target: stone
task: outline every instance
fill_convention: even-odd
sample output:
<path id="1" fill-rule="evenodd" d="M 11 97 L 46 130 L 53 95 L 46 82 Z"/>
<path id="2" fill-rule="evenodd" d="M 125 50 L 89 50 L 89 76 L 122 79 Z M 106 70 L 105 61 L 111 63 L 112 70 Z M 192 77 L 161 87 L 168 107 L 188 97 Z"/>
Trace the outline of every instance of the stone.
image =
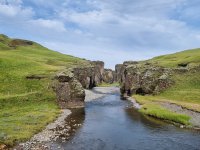
<path id="1" fill-rule="evenodd" d="M 12 39 L 14 40 L 10 41 L 9 46 L 15 48 L 18 46 L 29 46 L 35 44 L 31 41 L 18 39 Z"/>
<path id="2" fill-rule="evenodd" d="M 115 66 L 115 81 L 118 82 L 122 82 L 123 68 L 123 64 L 118 64 L 116 65 Z"/>
<path id="3" fill-rule="evenodd" d="M 107 83 L 111 83 L 110 84 L 114 82 L 114 71 L 110 69 L 105 69 L 103 73 L 103 82 Z"/>
<path id="4" fill-rule="evenodd" d="M 91 63 L 94 67 L 94 71 L 95 77 L 94 82 L 95 80 L 95 85 L 99 85 L 98 84 L 102 83 L 104 70 L 104 62 L 102 61 L 92 61 Z"/>
<path id="5" fill-rule="evenodd" d="M 4 144 L 0 144 L 0 150 L 6 150 L 7 148 L 8 147 Z"/>
<path id="6" fill-rule="evenodd" d="M 157 94 L 169 87 L 173 84 L 173 82 L 170 77 L 172 71 L 169 69 L 161 67 L 155 66 L 149 63 L 147 64 L 138 63 L 134 62 L 128 63 L 126 61 L 125 65 L 121 66 L 121 74 L 122 72 L 121 79 L 121 91 L 122 95 L 127 95 L 138 94 L 142 95 L 149 94 Z"/>
<path id="7" fill-rule="evenodd" d="M 84 107 L 85 92 L 84 89 L 81 84 L 75 77 L 72 72 L 68 71 L 60 73 L 54 78 L 56 79 L 53 84 L 53 89 L 55 92 L 57 97 L 57 101 L 61 109 L 69 108 L 73 108 Z"/>
<path id="8" fill-rule="evenodd" d="M 76 78 L 81 84 L 83 87 L 83 88 L 87 89 L 91 89 L 96 86 L 95 77 L 95 67 L 91 66 L 87 66 L 89 67 L 78 67 L 73 69 L 73 72 Z"/>

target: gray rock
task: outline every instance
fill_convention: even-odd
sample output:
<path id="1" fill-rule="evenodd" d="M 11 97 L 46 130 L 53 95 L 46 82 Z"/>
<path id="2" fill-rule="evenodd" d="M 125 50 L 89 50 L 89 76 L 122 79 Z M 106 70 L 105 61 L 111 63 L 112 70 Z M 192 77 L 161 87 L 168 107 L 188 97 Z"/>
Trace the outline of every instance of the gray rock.
<path id="1" fill-rule="evenodd" d="M 56 79 L 53 84 L 53 88 L 55 92 L 57 97 L 57 101 L 60 107 L 63 108 L 73 108 L 82 107 L 84 106 L 85 92 L 81 84 L 75 77 L 72 72 L 68 71 L 64 71 L 66 72 L 59 73 L 56 77 L 57 81 Z"/>

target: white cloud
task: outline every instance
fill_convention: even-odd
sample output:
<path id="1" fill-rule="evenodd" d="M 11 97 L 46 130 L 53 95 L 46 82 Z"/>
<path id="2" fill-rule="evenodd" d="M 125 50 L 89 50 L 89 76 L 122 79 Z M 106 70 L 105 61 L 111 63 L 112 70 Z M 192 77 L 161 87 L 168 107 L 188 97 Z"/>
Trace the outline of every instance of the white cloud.
<path id="1" fill-rule="evenodd" d="M 77 1 L 63 0 L 59 1 L 55 0 L 50 1 L 42 0 L 32 0 L 28 1 L 16 0 L 2 0 L 0 4 L 0 31 L 6 33 L 6 32 L 19 37 L 30 38 L 43 43 L 50 48 L 59 50 L 63 52 L 90 59 L 103 59 L 108 62 L 108 67 L 127 59 L 142 59 L 166 53 L 170 53 L 179 50 L 191 48 L 200 47 L 200 29 L 198 25 L 200 19 L 199 14 L 198 0 L 142 0 L 138 1 L 132 0 L 114 0 L 110 1 L 106 0 L 75 0 Z M 114 55 L 116 55 L 116 57 L 109 58 Z M 6 5 L 8 1 L 10 5 Z"/>
<path id="2" fill-rule="evenodd" d="M 30 8 L 23 8 L 21 5 L 20 1 L 15 1 L 15 2 L 14 4 L 14 0 L 13 3 L 12 3 L 8 5 L 7 5 L 3 3 L 4 2 L 0 3 L 0 17 L 7 17 L 12 18 L 17 17 L 17 19 L 23 19 L 21 18 L 26 19 L 32 17 L 34 14 L 33 10 Z"/>
<path id="3" fill-rule="evenodd" d="M 55 20 L 54 20 L 38 19 L 36 20 L 31 20 L 29 21 L 30 23 L 31 24 L 38 27 L 38 28 L 41 27 L 48 30 L 51 30 L 51 32 L 57 31 L 60 32 L 65 32 L 66 30 L 64 25 L 61 21 Z"/>

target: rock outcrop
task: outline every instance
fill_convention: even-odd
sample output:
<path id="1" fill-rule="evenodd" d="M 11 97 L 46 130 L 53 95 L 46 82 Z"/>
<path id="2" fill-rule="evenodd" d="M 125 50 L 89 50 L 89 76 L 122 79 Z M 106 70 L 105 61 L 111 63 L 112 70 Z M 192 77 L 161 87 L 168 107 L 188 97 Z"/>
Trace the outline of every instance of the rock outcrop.
<path id="1" fill-rule="evenodd" d="M 77 80 L 72 72 L 68 70 L 68 71 L 63 72 L 58 74 L 55 78 L 55 80 L 53 84 L 53 88 L 55 92 L 57 97 L 57 101 L 59 105 L 62 109 L 67 108 L 75 108 L 84 107 L 85 92 L 84 89 L 79 81 Z"/>
<path id="2" fill-rule="evenodd" d="M 104 62 L 102 61 L 92 61 L 91 63 L 94 67 L 94 71 L 95 77 L 94 82 L 95 80 L 95 85 L 99 85 L 98 84 L 102 83 L 104 70 Z"/>
<path id="3" fill-rule="evenodd" d="M 53 88 L 57 96 L 57 100 L 60 107 L 63 108 L 70 108 L 83 107 L 84 105 L 85 94 L 84 89 L 91 89 L 99 84 L 103 82 L 109 83 L 113 83 L 115 78 L 115 72 L 110 69 L 104 69 L 104 62 L 100 61 L 94 61 L 90 62 L 91 65 L 86 66 L 76 67 L 72 69 L 69 69 L 63 72 L 58 74 L 55 79 L 56 79 L 53 84 Z M 32 75 L 30 78 L 32 79 Z M 36 78 L 39 79 L 41 78 Z"/>
<path id="4" fill-rule="evenodd" d="M 120 79 L 121 77 L 121 93 L 124 95 L 138 94 L 142 95 L 149 94 L 156 94 L 164 90 L 169 87 L 173 84 L 173 82 L 170 77 L 171 73 L 171 70 L 166 68 L 161 67 L 157 67 L 150 64 L 149 63 L 143 64 L 135 62 L 125 62 L 121 68 L 121 74 Z M 117 66 L 116 66 L 117 68 L 119 67 Z"/>
<path id="5" fill-rule="evenodd" d="M 117 64 L 115 67 L 115 81 L 118 82 L 122 82 L 122 78 L 121 80 L 122 77 L 123 69 L 123 64 Z"/>
<path id="6" fill-rule="evenodd" d="M 83 88 L 87 89 L 91 89 L 96 86 L 95 79 L 95 68 L 93 66 L 89 66 L 87 67 L 81 67 L 75 68 L 74 67 L 73 72 L 76 78 L 81 84 L 83 87 Z"/>
<path id="7" fill-rule="evenodd" d="M 85 67 L 78 67 L 73 69 L 73 72 L 75 76 L 79 81 L 85 89 L 91 89 L 96 86 L 103 82 L 109 83 L 113 83 L 115 78 L 115 72 L 109 69 L 104 69 L 104 62 L 100 61 L 92 61 L 91 64 L 91 66 Z"/>
<path id="8" fill-rule="evenodd" d="M 9 46 L 15 48 L 18 46 L 26 46 L 33 45 L 33 42 L 31 41 L 18 39 L 14 39 L 10 41 Z"/>
<path id="9" fill-rule="evenodd" d="M 115 72 L 113 70 L 109 69 L 105 69 L 103 73 L 103 82 L 107 83 L 111 83 L 110 84 L 114 82 L 115 76 Z"/>

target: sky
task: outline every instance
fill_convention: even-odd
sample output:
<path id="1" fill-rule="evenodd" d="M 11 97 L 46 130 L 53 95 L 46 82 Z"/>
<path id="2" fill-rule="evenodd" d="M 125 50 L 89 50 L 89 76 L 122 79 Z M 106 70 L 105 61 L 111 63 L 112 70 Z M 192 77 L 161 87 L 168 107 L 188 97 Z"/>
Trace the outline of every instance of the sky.
<path id="1" fill-rule="evenodd" d="M 67 54 L 91 60 L 100 60 L 104 61 L 107 68 L 114 68 L 115 64 L 121 63 L 126 60 L 135 60 L 133 61 L 148 59 L 155 56 L 177 52 L 182 50 L 200 47 L 200 0 L 48 0 L 0 0 L 0 33 L 5 34 L 13 38 L 29 39 L 30 40 L 35 41 L 51 49 Z"/>

